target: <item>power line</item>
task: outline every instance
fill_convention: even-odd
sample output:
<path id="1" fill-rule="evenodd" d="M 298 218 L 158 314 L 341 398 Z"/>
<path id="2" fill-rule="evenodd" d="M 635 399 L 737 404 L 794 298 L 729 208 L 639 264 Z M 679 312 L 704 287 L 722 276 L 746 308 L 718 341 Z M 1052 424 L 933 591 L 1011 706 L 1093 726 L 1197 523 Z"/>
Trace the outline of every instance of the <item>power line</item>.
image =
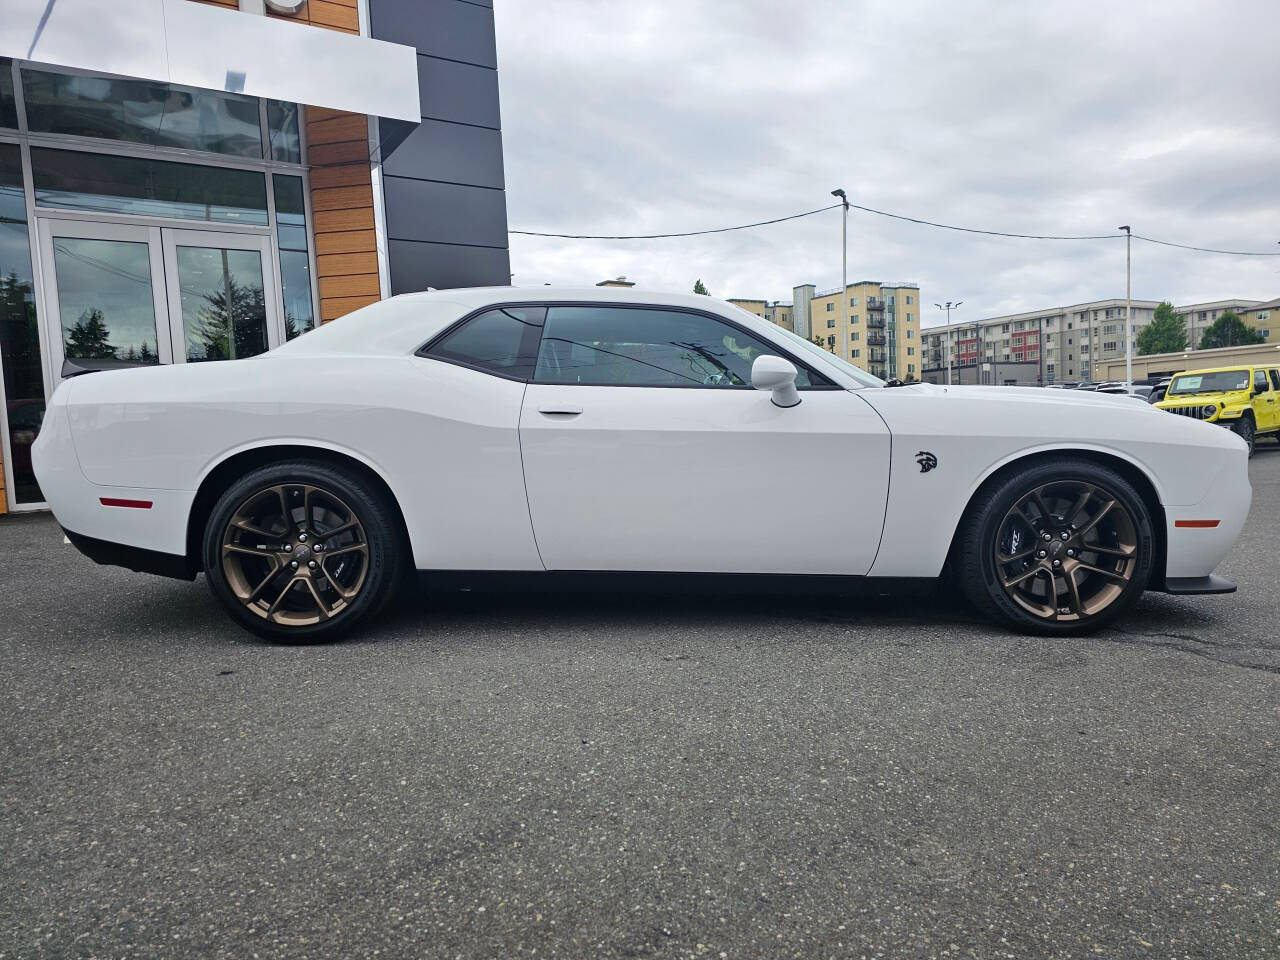
<path id="1" fill-rule="evenodd" d="M 519 230 L 508 230 L 509 234 L 548 238 L 602 240 L 639 240 L 677 238 L 715 234 L 755 228 L 797 219 L 840 208 L 843 204 L 835 204 L 821 208 L 775 219 L 721 228 L 682 232 L 640 235 L 588 235 Z M 1124 237 L 1123 232 L 1097 235 L 1074 235 L 1028 234 L 968 227 L 926 220 L 850 203 L 850 207 L 867 213 L 934 228 L 981 235 L 1023 239 L 1063 241 L 1089 241 L 1118 239 Z M 1225 250 L 1177 243 L 1134 234 L 1133 238 L 1156 244 L 1201 252 L 1235 256 L 1278 257 L 1280 253 Z"/>
<path id="2" fill-rule="evenodd" d="M 1155 239 L 1133 233 L 1133 238 L 1160 245 L 1196 251 L 1218 254 L 1237 256 L 1264 257 L 1275 257 L 1280 256 L 1280 252 L 1262 252 L 1236 251 L 1187 245 Z"/>
<path id="3" fill-rule="evenodd" d="M 1087 235 L 1033 235 L 965 227 L 929 221 L 858 205 L 850 202 L 850 207 L 866 212 L 898 220 L 954 231 L 986 235 L 1027 239 L 1079 241 L 1114 239 L 1124 234 Z"/>
<path id="4" fill-rule="evenodd" d="M 729 227 L 675 233 L 642 235 L 580 235 L 518 230 L 509 230 L 508 233 L 529 236 L 572 239 L 618 240 L 677 238 L 729 232 L 774 224 L 806 217 L 829 210 L 839 208 L 842 204 L 835 204 L 797 214 L 759 222 Z"/>

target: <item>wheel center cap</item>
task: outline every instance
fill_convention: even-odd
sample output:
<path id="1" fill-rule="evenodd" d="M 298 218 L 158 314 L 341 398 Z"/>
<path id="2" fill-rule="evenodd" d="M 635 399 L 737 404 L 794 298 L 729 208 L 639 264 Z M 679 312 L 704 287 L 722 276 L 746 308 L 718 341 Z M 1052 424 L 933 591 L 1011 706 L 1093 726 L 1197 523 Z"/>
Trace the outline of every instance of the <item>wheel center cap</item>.
<path id="1" fill-rule="evenodd" d="M 1061 553 L 1065 546 L 1063 542 L 1056 539 L 1049 544 L 1049 549 L 1050 555 L 1056 557 Z"/>
<path id="2" fill-rule="evenodd" d="M 312 550 L 310 546 L 306 544 L 297 544 L 291 555 L 292 559 L 299 563 L 307 563 L 312 557 Z"/>

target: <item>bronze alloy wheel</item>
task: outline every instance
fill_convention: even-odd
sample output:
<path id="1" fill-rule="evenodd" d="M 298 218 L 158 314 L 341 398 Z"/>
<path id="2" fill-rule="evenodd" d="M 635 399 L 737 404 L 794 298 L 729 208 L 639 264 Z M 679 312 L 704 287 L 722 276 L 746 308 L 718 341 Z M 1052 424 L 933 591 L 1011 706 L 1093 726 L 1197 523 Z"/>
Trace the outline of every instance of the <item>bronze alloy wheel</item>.
<path id="1" fill-rule="evenodd" d="M 246 609 L 267 622 L 284 627 L 304 627 L 329 621 L 349 608 L 364 588 L 370 565 L 369 543 L 363 525 L 350 507 L 337 495 L 317 484 L 281 483 L 261 489 L 242 500 L 224 529 L 221 546 L 221 570 L 232 593 Z"/>
<path id="2" fill-rule="evenodd" d="M 1062 623 L 1085 620 L 1103 613 L 1126 591 L 1138 566 L 1139 540 L 1136 523 L 1122 500 L 1100 485 L 1077 480 L 1046 482 L 1018 498 L 999 524 L 993 548 L 996 574 L 1006 595 L 1023 610 L 1045 622 Z"/>

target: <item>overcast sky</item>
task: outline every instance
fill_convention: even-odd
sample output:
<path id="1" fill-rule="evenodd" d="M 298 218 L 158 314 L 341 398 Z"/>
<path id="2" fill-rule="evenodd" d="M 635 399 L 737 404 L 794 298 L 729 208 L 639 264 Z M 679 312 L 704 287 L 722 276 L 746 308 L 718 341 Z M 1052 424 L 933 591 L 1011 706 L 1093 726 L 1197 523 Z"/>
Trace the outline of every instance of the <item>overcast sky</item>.
<path id="1" fill-rule="evenodd" d="M 1159 0 L 1155 2 L 843 2 L 839 0 L 498 0 L 496 7 L 509 222 L 512 228 L 572 233 L 655 233 L 718 227 L 787 215 L 833 203 L 828 191 L 842 185 L 855 203 L 937 221 L 1024 233 L 1106 233 L 1127 222 L 1140 234 L 1205 246 L 1280 251 L 1280 7 L 1278 0 Z M 853 211 L 850 218 L 849 280 L 919 281 L 930 324 L 941 320 L 934 301 L 964 300 L 960 320 L 1124 295 L 1124 241 L 1060 242 L 984 238 L 921 227 Z M 840 213 L 833 211 L 794 222 L 721 236 L 650 241 L 588 241 L 511 237 L 511 261 L 516 285 L 585 284 L 624 274 L 646 289 L 686 291 L 701 277 L 714 296 L 790 299 L 794 284 L 840 285 Z M 1280 258 L 1235 258 L 1171 250 L 1134 241 L 1134 297 L 1186 302 L 1233 297 L 1280 297 Z"/>

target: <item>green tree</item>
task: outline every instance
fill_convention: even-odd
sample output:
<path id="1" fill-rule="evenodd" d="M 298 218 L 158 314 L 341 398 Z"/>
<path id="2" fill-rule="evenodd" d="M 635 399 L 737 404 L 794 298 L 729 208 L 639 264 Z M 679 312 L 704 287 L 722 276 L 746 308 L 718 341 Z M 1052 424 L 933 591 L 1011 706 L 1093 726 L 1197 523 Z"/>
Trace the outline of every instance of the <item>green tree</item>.
<path id="1" fill-rule="evenodd" d="M 233 279 L 229 279 L 224 289 L 212 294 L 203 295 L 207 304 L 199 309 L 197 325 L 188 335 L 189 360 L 221 360 L 251 357 L 267 350 L 264 293 L 262 286 L 240 285 Z"/>
<path id="2" fill-rule="evenodd" d="M 1201 349 L 1207 349 L 1232 346 L 1249 345 L 1263 343 L 1264 339 L 1257 331 L 1245 325 L 1239 315 L 1231 311 L 1226 311 L 1203 333 L 1199 347 Z"/>
<path id="3" fill-rule="evenodd" d="M 693 288 L 693 293 L 703 295 L 709 295 L 709 291 L 700 279 L 697 279 Z"/>
<path id="4" fill-rule="evenodd" d="M 116 359 L 118 348 L 110 344 L 110 331 L 105 322 L 105 317 L 101 309 L 95 307 L 82 313 L 77 322 L 67 332 L 65 355 L 71 359 Z"/>
<path id="5" fill-rule="evenodd" d="M 1175 313 L 1173 305 L 1168 300 L 1157 305 L 1152 322 L 1139 332 L 1136 339 L 1137 354 L 1144 355 L 1181 351 L 1187 349 L 1187 338 L 1183 319 Z"/>
<path id="6" fill-rule="evenodd" d="M 830 350 L 830 349 L 825 338 L 819 334 L 813 334 L 810 339 L 811 342 L 820 347 Z"/>

